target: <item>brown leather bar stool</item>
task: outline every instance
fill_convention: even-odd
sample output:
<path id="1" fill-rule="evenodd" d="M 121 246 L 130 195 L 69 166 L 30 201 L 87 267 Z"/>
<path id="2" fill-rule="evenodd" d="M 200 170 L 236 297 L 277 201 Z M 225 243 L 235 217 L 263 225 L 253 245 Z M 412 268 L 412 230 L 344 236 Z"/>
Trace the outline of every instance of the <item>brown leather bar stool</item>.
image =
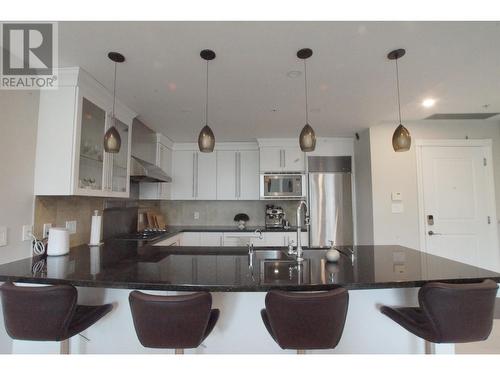
<path id="1" fill-rule="evenodd" d="M 309 293 L 298 292 L 272 291 L 268 292 L 265 299 L 266 309 L 261 310 L 262 320 L 270 335 L 282 349 L 296 349 L 298 354 L 304 354 L 307 349 L 334 349 L 340 341 L 344 327 L 348 308 L 348 291 L 342 287 L 325 292 Z"/>
<path id="2" fill-rule="evenodd" d="M 129 296 L 130 305 L 135 329 L 139 340 L 144 347 L 154 348 L 175 349 L 175 354 L 183 354 L 185 348 L 196 348 L 206 339 L 213 329 L 219 317 L 219 309 L 212 309 L 212 295 L 207 292 L 200 292 L 186 295 L 168 296 L 149 295 L 138 291 L 132 291 Z"/>
<path id="3" fill-rule="evenodd" d="M 498 286 L 493 280 L 486 280 L 480 283 L 456 284 L 433 282 L 425 284 L 419 291 L 418 295 L 419 307 L 404 307 L 394 308 L 386 306 L 381 306 L 381 312 L 415 335 L 431 343 L 463 343 L 486 340 L 492 329 L 495 302 Z"/>
<path id="4" fill-rule="evenodd" d="M 90 327 L 105 315 L 113 309 L 111 304 L 96 306 L 77 305 L 77 291 L 75 287 L 68 285 L 45 286 L 39 287 L 20 287 L 6 281 L 0 288 L 5 327 L 7 332 L 11 338 L 18 340 L 43 341 L 52 341 L 61 342 L 61 354 L 69 354 L 69 343 L 68 339 Z"/>

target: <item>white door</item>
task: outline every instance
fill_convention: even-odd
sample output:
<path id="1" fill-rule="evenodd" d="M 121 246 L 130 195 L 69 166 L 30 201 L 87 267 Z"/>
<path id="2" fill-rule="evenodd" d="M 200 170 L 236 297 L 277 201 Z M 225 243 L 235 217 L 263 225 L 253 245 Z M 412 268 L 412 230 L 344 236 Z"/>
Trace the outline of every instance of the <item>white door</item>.
<path id="1" fill-rule="evenodd" d="M 259 151 L 255 150 L 239 151 L 239 191 L 238 199 L 243 200 L 259 200 Z"/>
<path id="2" fill-rule="evenodd" d="M 217 151 L 217 200 L 236 200 L 237 173 L 237 168 L 238 168 L 236 155 L 236 151 Z M 257 189 L 258 187 L 258 179 L 257 181 Z"/>
<path id="3" fill-rule="evenodd" d="M 424 250 L 432 254 L 489 269 L 497 269 L 499 265 L 499 254 L 497 234 L 496 211 L 493 181 L 491 150 L 491 146 L 432 146 L 421 146 L 419 180 L 421 203 L 422 234 Z"/>
<path id="4" fill-rule="evenodd" d="M 173 160 L 172 193 L 172 198 L 179 200 L 190 200 L 195 199 L 195 178 L 194 174 L 195 166 L 195 157 L 196 153 L 192 151 L 174 151 Z"/>
<path id="5" fill-rule="evenodd" d="M 207 153 L 197 152 L 197 162 L 196 191 L 196 199 L 203 200 L 216 200 L 217 196 L 217 163 L 216 156 L 217 152 Z"/>

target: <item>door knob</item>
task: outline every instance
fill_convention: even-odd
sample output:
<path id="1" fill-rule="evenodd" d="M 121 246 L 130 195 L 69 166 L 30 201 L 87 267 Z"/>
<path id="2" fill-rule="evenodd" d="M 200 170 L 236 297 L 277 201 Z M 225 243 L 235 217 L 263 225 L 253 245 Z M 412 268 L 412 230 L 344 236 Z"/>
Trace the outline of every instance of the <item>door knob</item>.
<path id="1" fill-rule="evenodd" d="M 441 235 L 441 233 L 437 233 L 431 230 L 429 232 L 428 230 L 428 235 L 432 236 L 435 235 Z"/>

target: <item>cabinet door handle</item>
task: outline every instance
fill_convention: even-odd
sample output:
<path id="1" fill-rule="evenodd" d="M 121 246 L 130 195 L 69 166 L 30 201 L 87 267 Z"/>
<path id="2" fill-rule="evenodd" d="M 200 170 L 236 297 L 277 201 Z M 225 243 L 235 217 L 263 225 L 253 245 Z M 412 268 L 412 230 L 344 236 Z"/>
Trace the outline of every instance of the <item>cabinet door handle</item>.
<path id="1" fill-rule="evenodd" d="M 195 198 L 196 191 L 195 190 L 195 177 L 197 173 L 196 164 L 196 153 L 193 153 L 193 167 L 192 184 L 192 197 Z"/>
<path id="2" fill-rule="evenodd" d="M 282 150 L 283 152 L 283 168 L 286 168 L 286 150 Z"/>
<path id="3" fill-rule="evenodd" d="M 200 154 L 196 153 L 196 172 L 195 193 L 195 198 L 199 197 L 198 196 L 199 188 L 199 155 Z"/>
<path id="4" fill-rule="evenodd" d="M 242 197 L 241 196 L 241 155 L 239 151 L 237 154 L 237 163 L 238 167 L 237 174 L 238 194 L 238 198 Z"/>
<path id="5" fill-rule="evenodd" d="M 234 158 L 235 165 L 234 169 L 235 175 L 235 181 L 234 179 L 235 185 L 235 198 L 239 197 L 238 196 L 238 152 L 235 152 L 235 160 Z"/>

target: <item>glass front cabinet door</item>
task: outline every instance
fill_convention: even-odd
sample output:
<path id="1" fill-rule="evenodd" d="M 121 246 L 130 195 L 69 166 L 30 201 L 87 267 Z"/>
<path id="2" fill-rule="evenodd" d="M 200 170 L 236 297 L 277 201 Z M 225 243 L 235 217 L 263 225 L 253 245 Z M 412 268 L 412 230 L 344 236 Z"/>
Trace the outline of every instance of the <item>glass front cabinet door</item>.
<path id="1" fill-rule="evenodd" d="M 119 118 L 117 113 L 114 121 L 108 103 L 101 102 L 82 93 L 79 98 L 80 105 L 79 118 L 80 138 L 77 147 L 79 151 L 77 162 L 75 189 L 77 195 L 85 195 L 109 197 L 129 197 L 129 171 L 131 126 Z M 106 131 L 114 125 L 121 137 L 121 146 L 119 153 L 107 153 L 104 149 L 104 136 Z"/>
<path id="2" fill-rule="evenodd" d="M 58 73 L 59 86 L 57 90 L 41 90 L 39 102 L 34 191 L 35 195 L 84 196 L 129 198 L 130 182 L 129 184 L 132 123 L 137 114 L 121 103 L 117 92 L 115 111 L 116 120 L 112 122 L 113 100 L 112 92 L 81 68 L 59 68 Z M 121 147 L 119 153 L 107 153 L 104 149 L 104 137 L 106 130 L 114 124 L 121 137 Z"/>

